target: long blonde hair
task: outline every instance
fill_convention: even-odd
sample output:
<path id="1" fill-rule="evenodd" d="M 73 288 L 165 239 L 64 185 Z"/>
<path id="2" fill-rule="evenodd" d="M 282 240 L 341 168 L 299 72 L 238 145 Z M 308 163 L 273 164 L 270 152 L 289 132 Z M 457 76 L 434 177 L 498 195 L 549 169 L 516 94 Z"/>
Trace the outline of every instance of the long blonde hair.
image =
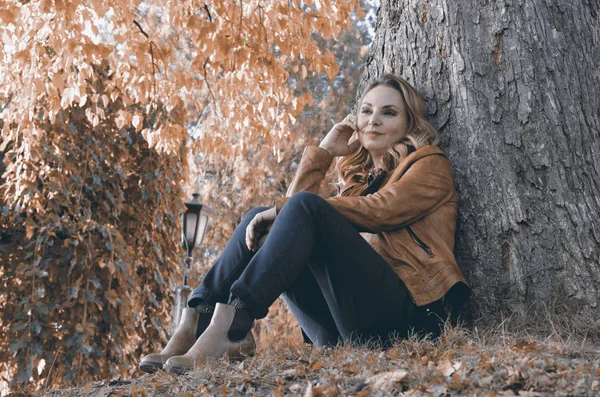
<path id="1" fill-rule="evenodd" d="M 439 141 L 438 133 L 430 123 L 426 120 L 424 100 L 419 92 L 405 80 L 393 74 L 387 74 L 369 85 L 363 92 L 359 105 L 361 104 L 366 94 L 375 87 L 382 85 L 396 89 L 402 96 L 407 114 L 407 131 L 405 136 L 398 142 L 389 148 L 384 160 L 384 167 L 382 171 L 389 172 L 396 168 L 400 161 L 408 155 L 410 146 L 416 149 L 429 145 L 437 145 Z M 361 145 L 354 153 L 338 158 L 336 165 L 336 171 L 340 185 L 344 186 L 353 183 L 366 183 L 369 172 L 374 165 L 368 151 Z"/>

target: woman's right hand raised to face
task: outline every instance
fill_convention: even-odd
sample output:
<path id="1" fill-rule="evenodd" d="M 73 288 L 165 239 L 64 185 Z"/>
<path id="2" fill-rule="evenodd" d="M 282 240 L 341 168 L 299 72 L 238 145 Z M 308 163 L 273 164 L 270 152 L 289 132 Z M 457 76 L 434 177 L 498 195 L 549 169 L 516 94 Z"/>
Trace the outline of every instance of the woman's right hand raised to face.
<path id="1" fill-rule="evenodd" d="M 358 139 L 349 144 L 349 141 L 352 135 L 357 129 L 356 122 L 357 120 L 355 115 L 350 114 L 345 117 L 343 121 L 336 123 L 321 142 L 319 146 L 320 147 L 329 151 L 333 157 L 350 155 L 361 145 Z"/>

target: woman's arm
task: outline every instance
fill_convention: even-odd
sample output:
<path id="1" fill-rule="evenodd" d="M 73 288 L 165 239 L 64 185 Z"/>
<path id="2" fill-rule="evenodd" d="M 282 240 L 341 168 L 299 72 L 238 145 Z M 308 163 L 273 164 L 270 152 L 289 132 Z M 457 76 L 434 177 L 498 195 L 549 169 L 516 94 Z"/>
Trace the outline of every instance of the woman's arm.
<path id="1" fill-rule="evenodd" d="M 375 193 L 367 196 L 353 196 L 333 197 L 326 200 L 360 230 L 375 233 L 402 228 L 418 220 L 434 211 L 446 202 L 455 198 L 456 194 L 454 189 L 452 173 L 449 161 L 444 155 L 431 155 L 422 158 L 415 162 L 400 179 L 389 184 Z"/>
<path id="2" fill-rule="evenodd" d="M 357 140 L 350 142 L 352 135 L 356 130 L 356 116 L 352 115 L 348 115 L 345 119 L 338 123 L 336 123 L 320 143 L 319 147 L 312 146 L 306 147 L 294 178 L 287 191 L 286 196 L 289 197 L 295 193 L 301 191 L 305 191 L 317 194 L 319 191 L 321 181 L 323 180 L 332 162 L 334 157 L 347 155 L 355 151 L 361 143 Z"/>
<path id="3" fill-rule="evenodd" d="M 294 178 L 287 191 L 286 196 L 289 197 L 295 193 L 301 191 L 307 191 L 315 194 L 319 192 L 320 185 L 326 174 L 332 162 L 334 157 L 330 154 L 328 150 L 314 146 L 307 146 L 304 151 L 299 165 Z"/>

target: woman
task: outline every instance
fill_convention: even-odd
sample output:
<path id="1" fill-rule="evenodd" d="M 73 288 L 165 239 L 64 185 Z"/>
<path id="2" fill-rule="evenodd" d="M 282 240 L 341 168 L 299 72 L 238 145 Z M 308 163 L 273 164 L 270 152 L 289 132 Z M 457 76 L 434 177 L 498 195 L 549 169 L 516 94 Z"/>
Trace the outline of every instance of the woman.
<path id="1" fill-rule="evenodd" d="M 439 324 L 445 317 L 443 301 L 451 288 L 469 290 L 454 257 L 453 250 L 458 198 L 454 188 L 450 164 L 444 153 L 437 147 L 438 135 L 425 119 L 423 98 L 408 82 L 393 75 L 387 75 L 364 90 L 357 116 L 350 115 L 332 128 L 318 147 L 307 147 L 286 197 L 277 200 L 274 208 L 254 208 L 243 218 L 223 252 L 192 295 L 177 331 L 161 353 L 145 356 L 140 363 L 141 369 L 151 372 L 164 367 L 175 372 L 187 370 L 211 358 L 248 356 L 254 353 L 255 343 L 250 330 L 254 320 L 265 317 L 271 305 L 281 294 L 301 327 L 305 338 L 319 347 L 336 345 L 339 341 L 386 341 L 391 334 L 404 338 L 410 331 L 439 333 Z M 334 157 L 338 158 L 336 169 L 342 188 L 337 197 L 325 199 L 315 195 Z M 268 232 L 261 248 L 258 241 Z M 359 139 L 350 141 L 355 132 Z"/>

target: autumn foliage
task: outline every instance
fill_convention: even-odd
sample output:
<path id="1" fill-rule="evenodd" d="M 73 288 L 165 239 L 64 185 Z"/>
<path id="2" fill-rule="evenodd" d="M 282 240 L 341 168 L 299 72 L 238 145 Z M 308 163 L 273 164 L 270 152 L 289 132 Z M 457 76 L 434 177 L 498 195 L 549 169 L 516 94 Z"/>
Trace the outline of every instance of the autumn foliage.
<path id="1" fill-rule="evenodd" d="M 177 248 L 178 216 L 182 203 L 180 184 L 183 174 L 180 156 L 186 155 L 182 145 L 176 155 L 155 151 L 133 126 L 122 124 L 118 116 L 133 111 L 140 119 L 140 125 L 149 128 L 159 122 L 161 110 L 138 104 L 126 105 L 118 98 L 102 107 L 103 119 L 99 122 L 87 118 L 93 102 L 68 107 L 58 112 L 55 122 L 44 119 L 34 120 L 35 138 L 18 136 L 8 143 L 6 157 L 7 166 L 2 187 L 3 213 L 0 220 L 3 232 L 2 295 L 2 362 L 18 366 L 14 382 L 24 383 L 38 372 L 33 370 L 43 358 L 49 366 L 55 361 L 52 377 L 68 380 L 88 374 L 101 375 L 125 371 L 145 338 L 161 339 L 162 323 L 170 311 L 168 295 L 169 283 L 176 274 L 175 265 L 181 257 Z M 105 85 L 111 81 L 108 70 L 96 65 L 92 69 L 85 92 L 90 95 L 106 96 Z"/>
<path id="2" fill-rule="evenodd" d="M 184 200 L 183 188 L 191 163 L 188 159 L 190 149 L 206 161 L 239 157 L 248 145 L 263 145 L 276 154 L 278 145 L 290 138 L 289 126 L 312 99 L 310 92 L 298 96 L 289 82 L 290 72 L 303 77 L 324 72 L 331 79 L 339 70 L 332 53 L 315 42 L 315 33 L 331 39 L 350 26 L 352 13 L 360 13 L 357 1 L 269 1 L 143 2 L 124 0 L 83 1 L 45 0 L 40 1 L 3 1 L 0 10 L 0 160 L 0 253 L 1 257 L 0 278 L 0 369 L 15 387 L 29 383 L 49 385 L 131 372 L 140 355 L 152 341 L 164 341 L 171 302 L 170 293 L 179 276 L 181 259 L 179 214 Z"/>

